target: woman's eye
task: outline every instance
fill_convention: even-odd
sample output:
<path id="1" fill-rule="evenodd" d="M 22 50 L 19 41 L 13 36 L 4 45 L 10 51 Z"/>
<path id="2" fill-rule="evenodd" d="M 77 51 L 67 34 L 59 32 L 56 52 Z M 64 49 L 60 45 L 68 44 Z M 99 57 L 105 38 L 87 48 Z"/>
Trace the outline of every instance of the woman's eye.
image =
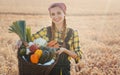
<path id="1" fill-rule="evenodd" d="M 54 14 L 56 13 L 51 13 L 52 16 L 56 15 Z"/>
<path id="2" fill-rule="evenodd" d="M 58 15 L 61 15 L 61 12 L 57 12 Z"/>

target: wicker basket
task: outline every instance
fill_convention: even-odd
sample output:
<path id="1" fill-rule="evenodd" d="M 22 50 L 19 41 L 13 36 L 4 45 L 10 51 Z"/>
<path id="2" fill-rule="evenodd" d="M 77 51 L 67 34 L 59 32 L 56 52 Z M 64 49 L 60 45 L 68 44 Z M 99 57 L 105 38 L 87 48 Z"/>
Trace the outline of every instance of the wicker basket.
<path id="1" fill-rule="evenodd" d="M 34 64 L 30 62 L 25 61 L 20 55 L 19 57 L 19 49 L 17 54 L 18 60 L 18 65 L 19 71 L 19 75 L 49 75 L 50 72 L 57 62 L 59 57 L 58 55 L 54 63 L 50 65 L 40 65 Z"/>

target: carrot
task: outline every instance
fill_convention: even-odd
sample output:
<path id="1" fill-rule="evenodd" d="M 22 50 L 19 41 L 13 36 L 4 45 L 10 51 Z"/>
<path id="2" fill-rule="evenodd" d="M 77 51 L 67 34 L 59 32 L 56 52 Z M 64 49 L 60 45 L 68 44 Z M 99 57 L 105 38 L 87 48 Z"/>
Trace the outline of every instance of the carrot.
<path id="1" fill-rule="evenodd" d="M 59 48 L 59 44 L 58 43 L 53 46 L 55 48 Z"/>
<path id="2" fill-rule="evenodd" d="M 53 47 L 56 43 L 57 45 L 57 41 L 55 40 L 50 41 L 47 45 L 49 47 Z"/>

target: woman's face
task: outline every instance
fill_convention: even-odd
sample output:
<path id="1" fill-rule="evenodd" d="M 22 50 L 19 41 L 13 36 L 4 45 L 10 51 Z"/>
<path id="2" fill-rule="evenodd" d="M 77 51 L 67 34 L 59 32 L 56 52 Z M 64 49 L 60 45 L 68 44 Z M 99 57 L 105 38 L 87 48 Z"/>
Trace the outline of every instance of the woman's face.
<path id="1" fill-rule="evenodd" d="M 58 7 L 54 7 L 50 9 L 50 16 L 53 22 L 58 25 L 59 24 L 63 23 L 65 14 L 64 13 L 62 9 Z"/>

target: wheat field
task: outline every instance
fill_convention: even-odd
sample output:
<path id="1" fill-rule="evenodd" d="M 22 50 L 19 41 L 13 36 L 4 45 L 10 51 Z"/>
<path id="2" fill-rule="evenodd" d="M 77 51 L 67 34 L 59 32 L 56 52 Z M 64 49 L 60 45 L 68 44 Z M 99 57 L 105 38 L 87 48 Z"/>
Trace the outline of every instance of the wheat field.
<path id="1" fill-rule="evenodd" d="M 119 5 L 120 1 L 118 0 L 73 0 L 75 1 L 69 0 L 62 0 L 64 1 L 56 0 L 0 0 L 0 75 L 17 75 L 19 74 L 18 67 L 17 53 L 17 49 L 15 49 L 16 41 L 20 39 L 19 38 L 16 34 L 8 32 L 9 27 L 14 21 L 21 20 L 25 20 L 27 26 L 31 27 L 32 31 L 32 33 L 34 33 L 39 30 L 43 27 L 46 26 L 51 25 L 51 20 L 48 14 L 48 10 L 47 9 L 50 4 L 54 2 L 64 2 L 67 6 L 67 14 L 66 18 L 67 22 L 67 26 L 79 31 L 79 35 L 81 51 L 83 52 L 82 57 L 82 59 L 76 64 L 73 59 L 69 62 L 71 62 L 71 72 L 70 70 L 71 75 L 120 75 L 120 15 L 119 11 L 120 9 Z"/>
<path id="2" fill-rule="evenodd" d="M 102 15 L 104 16 L 91 15 L 87 16 L 83 15 L 79 16 L 66 16 L 68 28 L 69 27 L 71 27 L 77 30 L 78 30 L 79 34 L 80 42 L 81 49 L 83 53 L 82 57 L 83 57 L 79 62 L 78 64 L 75 64 L 73 60 L 71 60 L 71 75 L 120 75 L 120 29 L 119 31 L 120 25 L 120 15 Z M 17 20 L 24 20 L 26 21 L 26 25 L 31 27 L 32 31 L 32 33 L 34 33 L 43 27 L 51 24 L 51 20 L 48 15 L 23 15 L 5 14 L 0 14 L 0 75 L 18 75 L 18 63 L 16 53 L 17 55 L 17 49 L 15 49 L 15 45 L 17 40 L 19 40 L 18 36 L 17 35 L 13 33 L 9 33 L 8 29 L 9 27 L 12 23 L 13 22 Z M 75 69 L 76 67 L 76 71 Z"/>
<path id="3" fill-rule="evenodd" d="M 69 0 L 62 1 L 63 2 L 67 5 L 67 14 L 66 18 L 67 22 L 67 26 L 72 28 L 76 30 L 78 30 L 80 42 L 81 51 L 83 52 L 82 57 L 82 59 L 76 64 L 73 59 L 69 62 L 71 62 L 71 72 L 70 70 L 71 75 L 120 75 L 120 13 L 119 0 L 87 0 L 73 0 L 75 1 Z M 19 38 L 16 34 L 8 32 L 9 27 L 14 21 L 21 20 L 25 20 L 27 26 L 31 27 L 32 31 L 32 33 L 34 33 L 41 29 L 42 27 L 51 25 L 51 20 L 48 14 L 48 10 L 47 9 L 49 5 L 53 2 L 61 2 L 58 0 L 9 0 L 0 0 L 0 75 L 18 75 L 19 73 L 18 69 L 17 50 L 15 47 L 17 40 L 19 40 Z"/>

